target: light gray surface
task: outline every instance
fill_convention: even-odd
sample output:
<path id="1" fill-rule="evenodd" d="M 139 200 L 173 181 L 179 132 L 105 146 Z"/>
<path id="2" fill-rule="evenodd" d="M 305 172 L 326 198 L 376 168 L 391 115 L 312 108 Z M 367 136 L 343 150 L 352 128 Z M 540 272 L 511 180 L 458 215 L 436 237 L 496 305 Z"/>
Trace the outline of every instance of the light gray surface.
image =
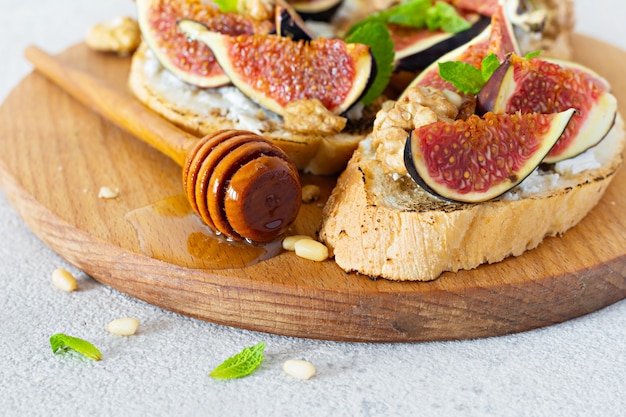
<path id="1" fill-rule="evenodd" d="M 558 325 L 522 334 L 472 341 L 411 344 L 354 344 L 295 339 L 234 329 L 183 317 L 136 300 L 100 284 L 65 263 L 32 234 L 0 192 L 0 416 L 68 415 L 181 416 L 219 415 L 274 416 L 313 415 L 352 416 L 625 416 L 626 408 L 626 302 L 622 301 L 599 312 Z M 100 0 L 15 1 L 1 0 L 0 27 L 4 36 L 0 37 L 0 101 L 31 69 L 22 57 L 23 48 L 32 42 L 54 53 L 82 40 L 88 26 L 119 15 L 135 13 L 132 0 Z M 577 5 L 580 31 L 626 48 L 626 31 L 622 20 L 626 13 L 626 3 L 620 0 L 579 0 Z M 229 382 L 214 381 L 206 374 L 226 357 L 263 339 L 266 343 L 266 361 L 252 377 Z M 100 363 L 74 356 L 58 356 L 51 354 L 48 337 L 58 331 L 89 339 L 103 351 L 104 359 Z M 316 365 L 318 374 L 309 381 L 296 381 L 281 372 L 281 363 L 290 358 L 306 358 Z M 78 275 L 80 290 L 69 295 L 51 286 L 50 274 L 56 267 L 66 267 Z M 111 319 L 134 315 L 142 322 L 137 335 L 125 338 L 106 333 L 105 326 Z"/>

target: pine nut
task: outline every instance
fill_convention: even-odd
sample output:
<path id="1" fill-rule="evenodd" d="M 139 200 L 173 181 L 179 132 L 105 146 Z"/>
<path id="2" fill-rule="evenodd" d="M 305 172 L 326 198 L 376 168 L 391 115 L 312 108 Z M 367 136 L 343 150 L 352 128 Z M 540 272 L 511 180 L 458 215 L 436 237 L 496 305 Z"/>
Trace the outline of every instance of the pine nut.
<path id="1" fill-rule="evenodd" d="M 98 194 L 98 198 L 105 199 L 113 199 L 118 197 L 119 195 L 119 189 L 117 188 L 113 188 L 105 186 L 101 187 Z"/>
<path id="2" fill-rule="evenodd" d="M 121 318 L 111 321 L 107 326 L 107 331 L 113 334 L 124 336 L 134 335 L 139 325 L 138 319 L 129 317 L 130 318 Z"/>
<path id="3" fill-rule="evenodd" d="M 67 292 L 71 292 L 77 290 L 77 282 L 74 276 L 68 271 L 60 268 L 53 271 L 52 276 L 52 281 L 55 286 L 61 290 Z"/>
<path id="4" fill-rule="evenodd" d="M 294 251 L 295 249 L 294 245 L 298 240 L 307 239 L 312 239 L 312 238 L 306 235 L 291 235 L 293 236 L 288 236 L 283 239 L 282 245 L 283 249 L 290 251 Z"/>
<path id="5" fill-rule="evenodd" d="M 314 365 L 308 361 L 302 360 L 291 359 L 284 362 L 282 367 L 285 373 L 297 379 L 307 380 L 314 376 L 316 372 Z"/>
<path id="6" fill-rule="evenodd" d="M 302 188 L 302 201 L 305 203 L 309 203 L 318 200 L 320 196 L 320 190 L 319 186 L 310 184 L 308 185 L 304 185 Z"/>
<path id="7" fill-rule="evenodd" d="M 295 242 L 294 247 L 295 252 L 297 256 L 307 259 L 320 262 L 325 260 L 328 258 L 329 254 L 328 248 L 322 243 L 312 239 L 302 239 Z"/>

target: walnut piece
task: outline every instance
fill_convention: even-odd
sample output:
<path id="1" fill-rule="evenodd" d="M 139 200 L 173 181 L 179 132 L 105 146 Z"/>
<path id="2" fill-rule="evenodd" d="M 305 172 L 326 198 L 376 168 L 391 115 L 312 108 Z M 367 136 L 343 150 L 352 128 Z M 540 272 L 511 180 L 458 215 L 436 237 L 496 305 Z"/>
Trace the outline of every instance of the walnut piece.
<path id="1" fill-rule="evenodd" d="M 129 17 L 120 17 L 107 22 L 97 24 L 91 27 L 87 34 L 85 41 L 88 46 L 93 49 L 99 51 L 116 53 L 120 55 L 129 55 L 139 46 L 141 39 L 141 33 L 137 21 Z"/>
<path id="2" fill-rule="evenodd" d="M 403 101 L 387 101 L 378 113 L 373 125 L 372 140 L 372 145 L 376 150 L 376 158 L 386 172 L 402 175 L 408 174 L 404 162 L 404 148 L 409 132 L 418 127 L 440 121 L 452 122 L 458 114 L 462 99 L 456 94 L 427 87 L 414 87 L 409 90 Z"/>
<path id="3" fill-rule="evenodd" d="M 290 131 L 299 133 L 322 134 L 332 134 L 341 132 L 346 125 L 347 119 L 336 115 L 331 112 L 317 99 L 301 99 L 289 103 L 285 106 L 284 121 L 285 128 Z"/>
<path id="4" fill-rule="evenodd" d="M 239 0 L 237 4 L 237 10 L 239 14 L 249 16 L 257 20 L 266 20 L 273 16 L 275 4 L 275 0 Z"/>

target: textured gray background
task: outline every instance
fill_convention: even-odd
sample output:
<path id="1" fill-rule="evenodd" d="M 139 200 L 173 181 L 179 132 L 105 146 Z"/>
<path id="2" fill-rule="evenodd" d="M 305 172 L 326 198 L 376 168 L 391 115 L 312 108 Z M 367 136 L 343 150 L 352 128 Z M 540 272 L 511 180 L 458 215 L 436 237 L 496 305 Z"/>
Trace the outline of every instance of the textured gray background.
<path id="1" fill-rule="evenodd" d="M 353 344 L 295 339 L 234 329 L 183 317 L 138 301 L 98 283 L 69 266 L 33 235 L 0 193 L 0 416 L 68 415 L 183 416 L 217 415 L 276 416 L 311 415 L 348 416 L 625 416 L 626 410 L 626 302 L 622 301 L 599 312 L 557 326 L 511 336 L 472 341 L 411 344 Z M 16 1 L 1 0 L 0 27 L 0 101 L 32 69 L 22 57 L 24 46 L 34 43 L 56 53 L 81 40 L 90 25 L 118 16 L 135 13 L 132 0 L 98 0 Z M 579 30 L 626 48 L 625 3 L 620 0 L 578 0 Z M 222 383 L 207 377 L 207 373 L 226 357 L 263 339 L 266 343 L 266 361 L 253 377 Z M 47 338 L 58 331 L 89 339 L 103 351 L 104 361 L 94 362 L 74 356 L 52 356 Z M 284 359 L 305 358 L 316 364 L 318 374 L 310 381 L 297 381 L 283 374 L 280 367 Z M 80 290 L 69 295 L 51 286 L 50 273 L 57 267 L 67 267 L 78 276 Z M 141 322 L 138 334 L 126 338 L 110 335 L 104 329 L 109 320 L 127 316 L 137 317 Z"/>

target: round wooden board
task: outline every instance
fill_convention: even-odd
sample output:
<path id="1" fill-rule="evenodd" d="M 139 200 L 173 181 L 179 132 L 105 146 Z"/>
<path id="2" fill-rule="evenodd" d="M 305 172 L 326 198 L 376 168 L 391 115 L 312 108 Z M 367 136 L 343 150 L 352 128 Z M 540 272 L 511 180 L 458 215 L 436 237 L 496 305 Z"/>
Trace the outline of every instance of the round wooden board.
<path id="1" fill-rule="evenodd" d="M 290 336 L 346 341 L 397 342 L 477 338 L 513 333 L 558 323 L 599 309 L 626 297 L 626 170 L 620 170 L 599 205 L 581 223 L 561 237 L 546 239 L 538 248 L 519 257 L 469 271 L 444 274 L 433 283 L 398 283 L 345 273 L 331 260 L 317 264 L 286 253 L 248 267 L 212 270 L 192 268 L 184 261 L 161 261 L 145 255 L 137 231 L 125 217 L 128 213 L 182 193 L 179 166 L 78 103 L 38 73 L 31 73 L 15 88 L 0 109 L 0 185 L 25 222 L 53 250 L 100 282 L 142 300 L 182 314 L 225 325 Z M 626 83 L 621 70 L 626 53 L 614 47 L 583 36 L 575 36 L 576 59 L 608 77 L 620 102 L 626 104 Z M 95 53 L 80 44 L 60 54 L 62 59 L 103 79 L 119 89 L 125 89 L 129 59 Z M 298 232 L 314 233 L 321 211 L 318 206 L 307 206 L 298 222 Z M 97 197 L 101 185 L 120 188 L 120 197 L 109 201 Z M 309 182 L 322 181 L 325 199 L 333 183 L 330 179 L 304 178 Z M 159 246 L 168 247 L 168 235 L 163 235 Z"/>

